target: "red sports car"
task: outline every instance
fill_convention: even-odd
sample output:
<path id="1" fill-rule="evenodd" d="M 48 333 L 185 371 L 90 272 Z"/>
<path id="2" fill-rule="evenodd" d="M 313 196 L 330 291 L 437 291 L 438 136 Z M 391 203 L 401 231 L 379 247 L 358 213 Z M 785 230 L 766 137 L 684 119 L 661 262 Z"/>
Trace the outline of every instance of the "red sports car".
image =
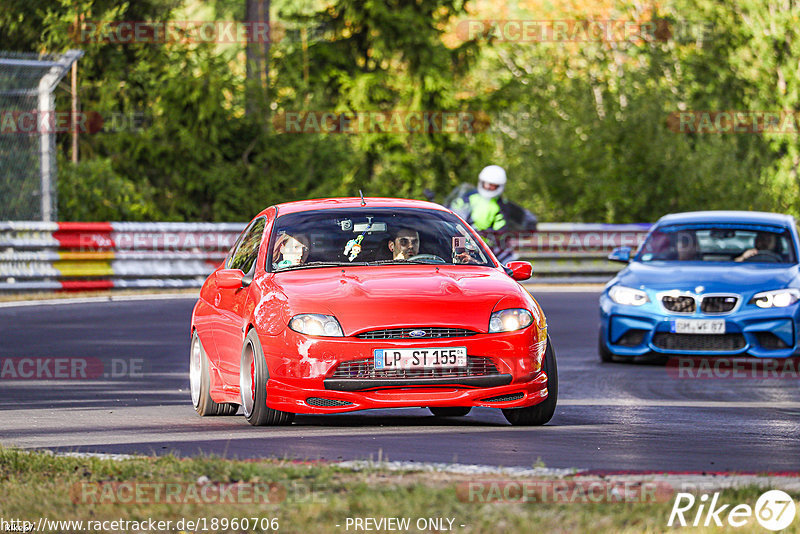
<path id="1" fill-rule="evenodd" d="M 324 414 L 375 408 L 428 407 L 435 416 L 464 416 L 475 406 L 501 408 L 508 421 L 516 425 L 541 425 L 552 419 L 558 394 L 555 353 L 549 340 L 544 312 L 518 281 L 531 277 L 531 265 L 523 261 L 501 266 L 486 245 L 465 221 L 443 206 L 421 201 L 381 198 L 344 198 L 293 202 L 270 207 L 256 216 L 236 241 L 224 263 L 204 282 L 191 321 L 190 381 L 193 404 L 200 415 L 234 415 L 241 404 L 246 420 L 254 425 L 290 424 L 297 413 Z"/>

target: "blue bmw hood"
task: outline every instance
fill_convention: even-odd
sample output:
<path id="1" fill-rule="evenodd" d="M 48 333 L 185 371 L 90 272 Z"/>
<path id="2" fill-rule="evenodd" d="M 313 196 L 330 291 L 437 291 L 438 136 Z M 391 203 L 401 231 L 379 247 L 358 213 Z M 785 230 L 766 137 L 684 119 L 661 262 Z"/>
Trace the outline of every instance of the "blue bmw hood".
<path id="1" fill-rule="evenodd" d="M 705 293 L 716 292 L 729 292 L 742 293 L 783 288 L 788 286 L 798 277 L 798 265 L 782 265 L 746 263 L 661 262 L 632 262 L 614 279 L 619 283 L 628 287 L 661 290 L 677 289 L 695 292 L 698 285 L 704 288 L 698 291 Z"/>

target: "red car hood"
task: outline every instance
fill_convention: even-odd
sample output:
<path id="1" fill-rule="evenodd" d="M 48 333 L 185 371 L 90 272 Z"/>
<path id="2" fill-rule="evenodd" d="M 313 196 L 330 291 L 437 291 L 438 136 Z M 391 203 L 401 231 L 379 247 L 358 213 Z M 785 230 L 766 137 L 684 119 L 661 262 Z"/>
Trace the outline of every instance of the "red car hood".
<path id="1" fill-rule="evenodd" d="M 495 269 L 485 267 L 459 266 L 455 267 L 419 265 L 375 267 L 346 267 L 342 269 L 323 268 L 298 270 L 274 274 L 273 282 L 287 297 L 289 314 L 320 313 L 335 315 L 347 336 L 373 329 L 418 326 L 445 326 L 466 328 L 482 332 L 487 332 L 490 315 L 497 303 L 505 296 L 504 307 L 511 301 L 518 301 L 517 306 L 530 307 L 532 299 L 520 285 L 505 274 Z"/>

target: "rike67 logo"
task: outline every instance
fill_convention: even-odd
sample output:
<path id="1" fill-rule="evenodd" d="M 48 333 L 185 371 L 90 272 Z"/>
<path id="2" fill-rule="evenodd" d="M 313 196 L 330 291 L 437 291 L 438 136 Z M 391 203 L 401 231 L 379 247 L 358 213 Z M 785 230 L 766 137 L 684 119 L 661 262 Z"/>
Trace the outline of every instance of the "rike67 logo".
<path id="1" fill-rule="evenodd" d="M 749 524 L 753 517 L 763 528 L 773 531 L 783 530 L 793 523 L 796 513 L 796 504 L 790 495 L 780 490 L 771 490 L 762 494 L 757 500 L 754 508 L 747 504 L 723 504 L 719 502 L 720 493 L 716 491 L 711 498 L 708 494 L 703 494 L 698 498 L 692 493 L 677 493 L 668 521 L 667 526 L 697 526 L 741 527 Z"/>

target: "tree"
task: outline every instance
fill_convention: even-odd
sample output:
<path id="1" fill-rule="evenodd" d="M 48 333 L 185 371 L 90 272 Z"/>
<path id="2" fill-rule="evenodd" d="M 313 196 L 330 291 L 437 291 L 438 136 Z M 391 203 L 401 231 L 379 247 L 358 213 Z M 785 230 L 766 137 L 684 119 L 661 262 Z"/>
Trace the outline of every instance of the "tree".
<path id="1" fill-rule="evenodd" d="M 245 22 L 254 25 L 265 25 L 269 30 L 269 39 L 262 43 L 259 38 L 249 38 L 246 45 L 246 74 L 248 91 L 247 110 L 249 114 L 268 110 L 266 89 L 269 85 L 270 43 L 273 37 L 270 25 L 270 0 L 245 0 Z M 252 36 L 260 35 L 260 32 L 253 32 Z"/>

